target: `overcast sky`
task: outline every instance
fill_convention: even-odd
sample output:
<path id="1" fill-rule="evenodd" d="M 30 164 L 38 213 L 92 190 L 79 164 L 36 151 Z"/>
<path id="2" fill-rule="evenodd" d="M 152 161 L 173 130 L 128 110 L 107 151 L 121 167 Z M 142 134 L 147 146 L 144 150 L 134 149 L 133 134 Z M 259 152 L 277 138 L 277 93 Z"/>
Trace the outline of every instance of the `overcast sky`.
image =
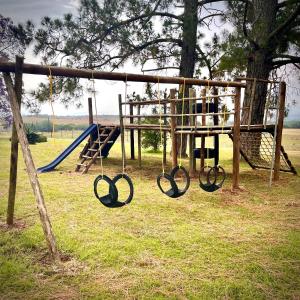
<path id="1" fill-rule="evenodd" d="M 16 23 L 23 22 L 29 19 L 38 24 L 43 16 L 59 17 L 66 13 L 76 13 L 76 9 L 79 4 L 79 0 L 0 0 L 0 14 L 11 18 Z M 118 108 L 117 101 L 119 93 L 124 94 L 124 83 L 118 82 L 97 81 L 96 87 L 97 91 L 98 104 L 101 114 L 118 114 Z M 87 107 L 85 99 L 82 100 L 83 108 L 79 109 L 79 110 L 73 107 L 66 109 L 61 105 L 57 104 L 55 106 L 55 113 L 59 115 L 79 115 L 88 113 Z M 294 107 L 293 107 L 289 115 L 289 118 L 294 119 L 300 119 L 300 114 L 299 91 L 294 88 L 288 88 L 288 100 L 291 101 L 295 99 L 299 103 Z M 26 90 L 33 89 L 41 80 L 46 80 L 45 76 L 25 75 L 24 80 Z M 25 62 L 29 63 L 39 63 L 39 58 L 33 56 L 32 49 L 28 50 L 25 55 Z M 134 91 L 141 92 L 143 88 L 143 84 L 133 83 L 129 83 L 128 94 Z M 121 72 L 131 72 L 140 73 L 140 69 L 135 68 L 128 62 L 124 68 L 119 70 Z M 299 87 L 299 82 L 296 80 L 297 74 L 295 71 L 295 74 L 289 78 L 289 86 Z M 42 113 L 50 113 L 50 109 L 47 104 L 42 106 Z M 164 73 L 160 73 L 160 75 L 165 75 Z"/>

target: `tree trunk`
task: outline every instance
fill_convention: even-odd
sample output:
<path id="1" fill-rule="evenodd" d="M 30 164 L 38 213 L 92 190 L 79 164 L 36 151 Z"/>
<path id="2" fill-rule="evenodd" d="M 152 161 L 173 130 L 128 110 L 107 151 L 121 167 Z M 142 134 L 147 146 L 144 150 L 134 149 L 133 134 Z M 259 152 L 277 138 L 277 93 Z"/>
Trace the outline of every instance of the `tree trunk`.
<path id="1" fill-rule="evenodd" d="M 197 0 L 184 0 L 183 28 L 182 45 L 180 68 L 179 76 L 191 78 L 193 77 L 194 73 L 196 58 L 196 46 L 197 36 L 198 16 L 197 12 L 198 2 Z M 182 157 L 186 157 L 187 139 L 187 135 L 183 135 L 182 140 L 182 148 L 181 145 L 181 139 L 179 135 L 177 138 L 177 151 L 180 156 L 180 149 Z M 177 107 L 177 113 L 182 113 L 182 104 L 178 102 Z M 188 93 L 190 86 L 186 86 L 184 91 L 185 97 L 188 97 Z M 181 126 L 182 119 L 177 117 L 177 124 Z M 188 105 L 185 105 L 184 110 L 185 113 L 188 113 L 189 109 Z M 184 124 L 188 124 L 188 119 L 186 116 L 184 119 Z M 182 98 L 182 94 L 178 96 Z"/>
<path id="2" fill-rule="evenodd" d="M 251 78 L 263 79 L 268 80 L 272 68 L 272 54 L 275 50 L 275 48 L 268 39 L 269 34 L 274 30 L 276 24 L 277 0 L 253 0 L 253 25 L 252 30 L 248 34 L 251 46 L 248 57 L 247 72 L 246 77 Z M 247 86 L 245 92 L 245 97 L 243 105 L 241 124 L 263 124 L 268 85 L 264 82 L 247 81 Z M 259 154 L 260 143 L 255 143 L 254 147 L 249 138 L 261 140 L 261 134 L 247 133 L 243 133 L 241 136 L 241 143 L 247 145 L 251 145 L 249 151 L 249 155 L 254 158 L 258 158 Z"/>

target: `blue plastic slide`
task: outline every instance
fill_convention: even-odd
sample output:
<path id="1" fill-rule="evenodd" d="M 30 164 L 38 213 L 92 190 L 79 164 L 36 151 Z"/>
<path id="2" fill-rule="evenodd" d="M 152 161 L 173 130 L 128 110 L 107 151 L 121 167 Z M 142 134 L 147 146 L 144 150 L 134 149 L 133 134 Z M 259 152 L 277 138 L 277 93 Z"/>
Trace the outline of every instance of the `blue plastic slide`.
<path id="1" fill-rule="evenodd" d="M 40 173 L 47 172 L 51 171 L 69 155 L 83 140 L 91 134 L 95 132 L 97 132 L 97 126 L 96 124 L 92 124 L 76 139 L 55 159 L 52 162 L 45 166 L 37 169 L 38 172 Z"/>

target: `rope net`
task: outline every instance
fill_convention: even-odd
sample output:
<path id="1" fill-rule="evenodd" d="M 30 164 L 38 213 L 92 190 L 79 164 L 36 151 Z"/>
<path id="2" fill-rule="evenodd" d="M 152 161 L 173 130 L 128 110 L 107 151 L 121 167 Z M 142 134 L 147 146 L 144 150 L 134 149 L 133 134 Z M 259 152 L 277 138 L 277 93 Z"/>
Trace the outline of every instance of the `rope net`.
<path id="1" fill-rule="evenodd" d="M 241 152 L 245 159 L 251 166 L 255 168 L 259 168 L 270 169 L 272 161 L 273 146 L 274 136 L 269 132 L 241 132 Z M 280 161 L 280 171 L 293 172 L 294 174 L 294 169 L 286 154 L 282 146 L 281 150 Z"/>

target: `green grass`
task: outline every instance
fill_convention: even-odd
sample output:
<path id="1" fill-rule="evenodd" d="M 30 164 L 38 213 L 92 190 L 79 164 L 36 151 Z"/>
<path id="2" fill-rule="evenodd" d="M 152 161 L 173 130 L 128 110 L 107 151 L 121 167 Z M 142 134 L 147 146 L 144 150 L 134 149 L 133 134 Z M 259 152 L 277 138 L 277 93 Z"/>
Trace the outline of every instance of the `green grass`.
<path id="1" fill-rule="evenodd" d="M 251 170 L 245 163 L 241 163 L 241 184 L 246 190 L 235 195 L 229 192 L 231 181 L 231 143 L 225 136 L 221 142 L 222 147 L 221 161 L 228 174 L 224 189 L 212 194 L 205 193 L 199 189 L 196 178 L 192 179 L 191 187 L 185 196 L 176 200 L 169 199 L 161 194 L 156 186 L 156 177 L 160 171 L 161 154 L 143 152 L 143 168 L 139 169 L 136 161 L 129 161 L 130 175 L 134 181 L 135 195 L 132 204 L 121 209 L 108 209 L 98 203 L 93 194 L 92 182 L 101 169 L 95 165 L 87 175 L 81 175 L 74 172 L 79 150 L 75 152 L 59 166 L 57 171 L 39 175 L 49 213 L 60 251 L 68 258 L 62 265 L 54 265 L 50 263 L 34 199 L 23 162 L 19 163 L 16 205 L 16 226 L 10 230 L 5 227 L 9 166 L 10 145 L 7 136 L 1 136 L 0 146 L 0 299 L 187 299 L 300 299 L 300 236 L 299 232 L 300 182 L 299 177 L 288 174 L 281 174 L 280 182 L 268 188 L 269 172 L 262 170 Z M 50 139 L 49 142 L 30 146 L 37 167 L 46 164 L 70 143 L 70 139 Z M 299 171 L 300 163 L 300 130 L 286 130 L 284 137 L 285 148 Z M 110 157 L 104 161 L 105 171 L 110 177 L 121 171 L 120 145 L 116 144 L 112 149 Z"/>

